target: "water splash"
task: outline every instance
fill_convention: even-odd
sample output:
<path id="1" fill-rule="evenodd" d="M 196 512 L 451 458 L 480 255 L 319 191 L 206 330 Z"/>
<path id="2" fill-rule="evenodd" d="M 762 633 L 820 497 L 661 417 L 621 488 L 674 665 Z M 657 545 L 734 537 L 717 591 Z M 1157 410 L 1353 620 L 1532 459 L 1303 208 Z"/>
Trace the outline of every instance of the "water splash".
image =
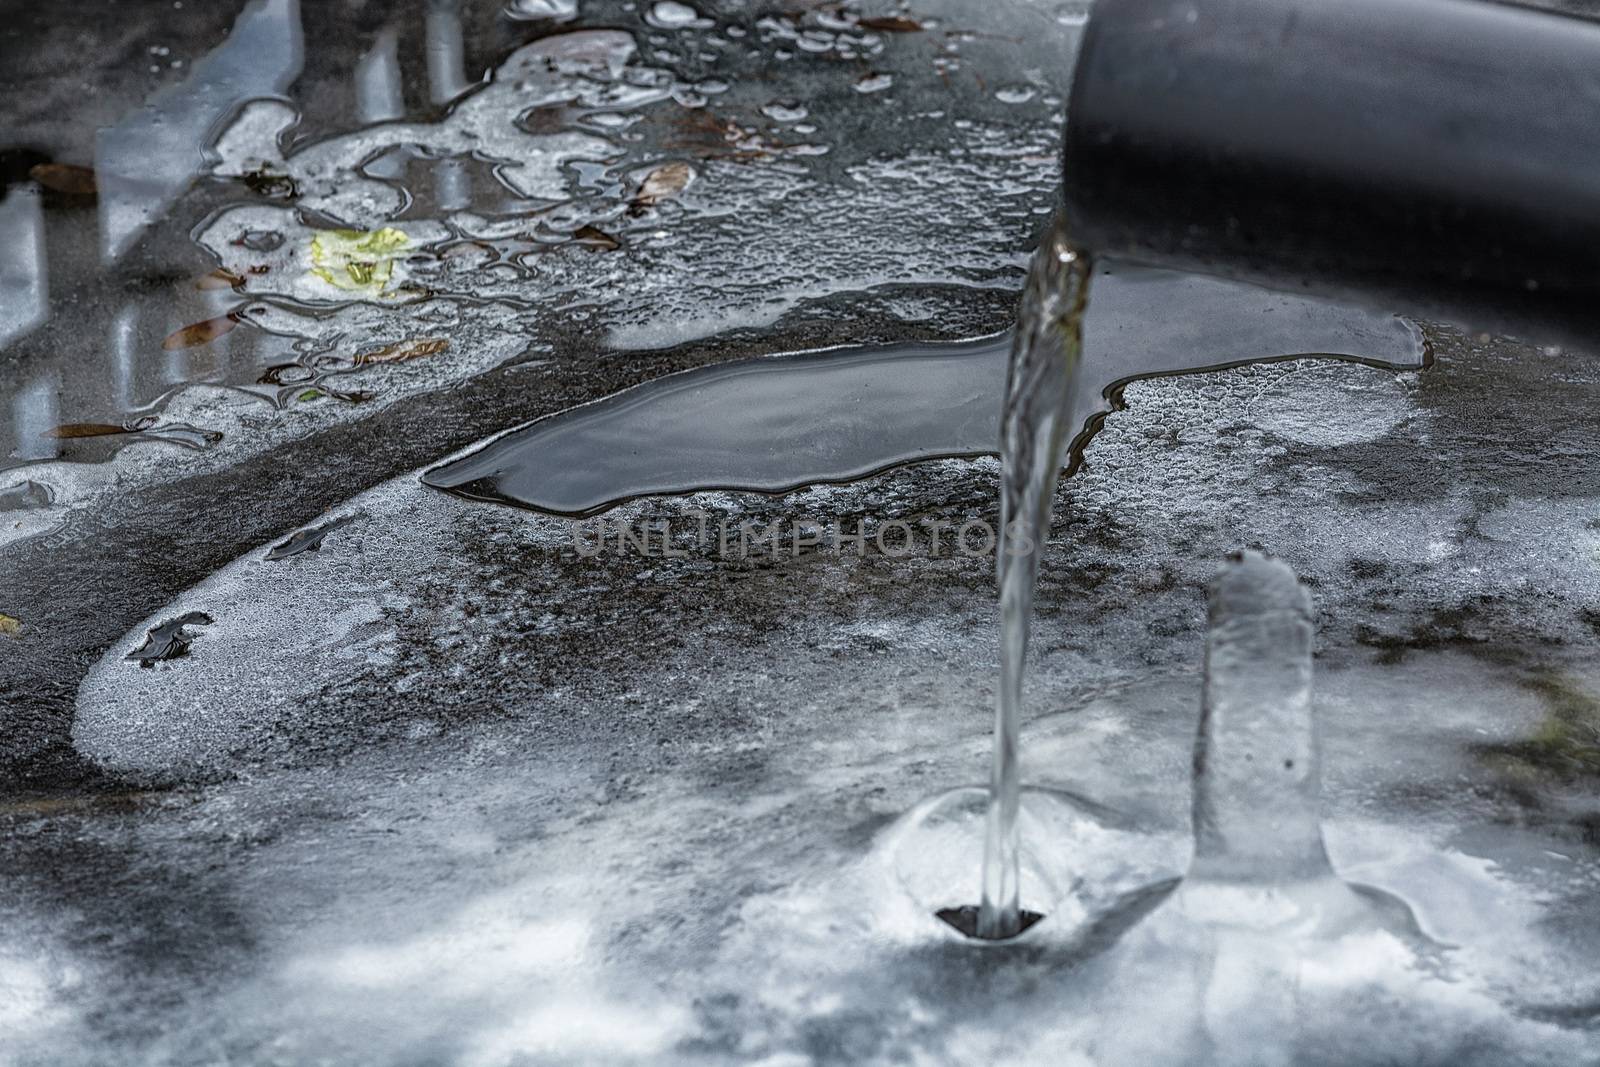
<path id="1" fill-rule="evenodd" d="M 45 245 L 41 194 L 37 187 L 29 185 L 0 190 L 0 268 L 0 348 L 36 329 L 48 315 L 47 253 Z"/>

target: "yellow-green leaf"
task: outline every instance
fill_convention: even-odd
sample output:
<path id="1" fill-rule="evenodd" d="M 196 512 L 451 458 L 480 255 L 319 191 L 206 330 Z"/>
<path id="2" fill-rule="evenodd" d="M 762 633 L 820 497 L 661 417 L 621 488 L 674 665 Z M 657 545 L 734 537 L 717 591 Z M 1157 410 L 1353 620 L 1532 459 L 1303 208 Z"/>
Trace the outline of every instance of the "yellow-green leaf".
<path id="1" fill-rule="evenodd" d="M 361 231 L 344 229 L 319 231 L 313 238 L 311 246 L 312 274 L 333 287 L 346 291 L 380 295 L 387 289 L 392 279 L 394 260 L 411 245 L 411 239 L 401 230 L 391 226 L 374 231 Z"/>

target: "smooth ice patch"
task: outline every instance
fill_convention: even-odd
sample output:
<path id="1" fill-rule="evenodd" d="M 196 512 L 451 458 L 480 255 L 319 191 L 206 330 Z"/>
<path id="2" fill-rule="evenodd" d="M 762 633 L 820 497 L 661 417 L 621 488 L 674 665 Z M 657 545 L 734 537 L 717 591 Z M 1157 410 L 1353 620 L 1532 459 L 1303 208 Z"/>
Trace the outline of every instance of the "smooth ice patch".
<path id="1" fill-rule="evenodd" d="M 557 514 L 585 515 L 636 496 L 718 489 L 782 492 L 813 483 L 849 481 L 892 466 L 937 457 L 990 455 L 997 449 L 1011 335 L 962 345 L 902 345 L 763 358 L 672 375 L 504 434 L 466 458 L 427 472 L 424 482 L 471 498 L 507 502 Z M 1084 445 L 1094 420 L 1111 410 L 1113 396 L 1130 380 L 1261 359 L 1313 354 L 1357 360 L 1398 370 L 1421 368 L 1425 356 L 1416 327 L 1394 316 L 1202 277 L 1115 266 L 1096 276 L 1085 327 L 1084 353 L 1066 433 Z M 1390 379 L 1343 372 L 1363 383 L 1385 409 L 1375 414 L 1363 406 L 1350 415 L 1347 439 L 1365 439 L 1367 423 L 1391 424 L 1410 410 L 1410 397 Z M 1303 408 L 1327 423 L 1328 398 L 1313 394 Z"/>

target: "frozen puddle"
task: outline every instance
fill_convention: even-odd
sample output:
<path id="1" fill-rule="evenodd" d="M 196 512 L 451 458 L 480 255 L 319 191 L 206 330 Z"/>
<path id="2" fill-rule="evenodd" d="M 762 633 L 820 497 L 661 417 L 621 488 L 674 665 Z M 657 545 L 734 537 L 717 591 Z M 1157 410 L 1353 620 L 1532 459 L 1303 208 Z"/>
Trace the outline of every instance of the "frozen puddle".
<path id="1" fill-rule="evenodd" d="M 1347 823 L 1325 841 L 1317 719 L 1337 713 L 1341 735 L 1366 728 L 1392 704 L 1395 680 L 1364 670 L 1341 673 L 1312 711 L 1312 602 L 1287 567 L 1247 552 L 1213 586 L 1203 702 L 1193 764 L 1193 852 L 1185 864 L 1183 835 L 1151 819 L 1155 832 L 1133 832 L 1132 821 L 1067 793 L 1033 788 L 1022 798 L 1023 900 L 1049 912 L 1010 941 L 967 942 L 937 955 L 926 948 L 933 905 L 970 895 L 985 824 L 984 789 L 958 790 L 915 808 L 883 834 L 867 859 L 842 875 L 829 873 L 746 913 L 761 916 L 750 940 L 792 945 L 799 930 L 825 925 L 838 944 L 878 944 L 851 976 L 857 1004 L 889 1001 L 896 977 L 953 1016 L 967 1062 L 1058 1062 L 1063 1049 L 1079 1050 L 1086 1063 L 1270 1065 L 1555 1063 L 1592 1054 L 1585 1037 L 1530 1018 L 1525 1005 L 1582 973 L 1571 950 L 1548 944 L 1530 925 L 1532 901 L 1513 887 L 1529 871 L 1511 872 L 1429 841 L 1418 829 L 1369 820 L 1355 834 Z M 1150 769 L 1149 756 L 1108 759 L 1105 712 L 1113 708 L 1122 743 L 1165 749 L 1188 716 L 1151 714 L 1164 704 L 1185 702 L 1184 681 L 1141 686 L 1070 715 L 1089 722 L 1044 724 L 1021 750 L 1087 776 L 1083 761 L 1135 776 Z M 1406 775 L 1368 765 L 1344 770 L 1379 793 Z M 1440 754 L 1416 761 L 1416 770 L 1453 759 L 1447 715 Z M 813 938 L 804 946 L 816 955 L 800 965 L 823 967 L 828 946 Z M 807 910 L 831 906 L 845 919 L 829 925 Z M 1517 979 L 1515 970 L 1541 958 L 1542 977 Z M 1090 749 L 1061 764 L 1063 738 Z M 1352 715 L 1350 701 L 1366 696 L 1369 711 Z M 1103 775 L 1100 782 L 1127 798 L 1128 788 Z M 1364 881 L 1341 878 L 1346 861 Z"/>
<path id="2" fill-rule="evenodd" d="M 197 1063 L 232 1052 L 246 1059 L 268 1047 L 285 1059 L 351 1064 L 427 1048 L 431 1063 L 904 1063 L 943 1063 L 1445 1065 L 1592 1065 L 1593 937 L 1565 934 L 1595 883 L 1594 864 L 1544 855 L 1556 842 L 1539 827 L 1502 825 L 1485 832 L 1472 805 L 1417 806 L 1414 795 L 1484 776 L 1463 741 L 1479 730 L 1512 735 L 1537 723 L 1539 707 L 1497 671 L 1449 653 L 1385 669 L 1359 663 L 1319 673 L 1318 710 L 1328 724 L 1327 849 L 1340 875 L 1404 897 L 1427 936 L 1450 947 L 1436 966 L 1418 966 L 1410 945 L 1381 928 L 1357 933 L 1298 968 L 1251 929 L 1212 929 L 1153 911 L 1109 945 L 1083 942 L 1083 915 L 1062 906 L 1013 948 L 975 948 L 932 918 L 926 876 L 931 858 L 971 880 L 976 832 L 905 864 L 896 823 L 867 838 L 852 833 L 876 811 L 978 767 L 984 736 L 936 704 L 882 705 L 880 678 L 834 670 L 766 693 L 784 712 L 763 719 L 759 776 L 729 771 L 751 757 L 749 734 L 696 742 L 695 759 L 624 775 L 596 750 L 564 752 L 533 719 L 621 712 L 554 694 L 461 747 L 432 737 L 351 755 L 337 771 L 254 773 L 148 834 L 147 849 L 213 849 L 219 835 L 244 834 L 257 844 L 232 856 L 228 878 L 255 899 L 296 901 L 292 922 L 251 912 L 262 965 L 163 1016 L 159 1047 L 142 1062 Z M 1032 724 L 1024 735 L 1030 777 L 1107 801 L 1141 832 L 1101 831 L 1039 807 L 1041 829 L 1069 831 L 1035 869 L 1102 907 L 1109 892 L 1168 879 L 1186 866 L 1188 772 L 1200 680 L 1193 675 L 1126 688 Z M 304 828 L 254 824 L 303 792 L 323 811 L 354 813 Z M 1260 1031 L 1296 1008 L 1295 1060 L 1284 1058 L 1285 1033 Z M 636 679 L 657 690 L 674 685 L 667 671 Z M 712 699 L 723 678 L 688 699 Z M 1397 728 L 1395 706 L 1416 713 Z"/>
<path id="3" fill-rule="evenodd" d="M 939 457 L 987 455 L 997 451 L 1010 337 L 963 344 L 893 346 L 861 351 L 817 352 L 752 360 L 675 374 L 510 432 L 475 453 L 424 474 L 424 483 L 475 499 L 496 500 L 561 515 L 591 514 L 636 496 L 728 489 L 778 493 L 815 483 L 851 481 L 900 464 Z M 1082 431 L 1079 448 L 1128 380 L 1295 355 L 1328 355 L 1399 369 L 1419 369 L 1426 360 L 1418 331 L 1400 318 L 1213 279 L 1132 267 L 1104 270 L 1096 282 L 1088 316 L 1080 387 L 1069 425 Z"/>
<path id="4" fill-rule="evenodd" d="M 267 560 L 293 531 L 264 542 L 141 623 L 94 668 L 80 690 L 74 744 L 107 770 L 136 777 L 214 776 L 140 831 L 140 848 L 246 915 L 253 956 L 205 991 L 140 959 L 86 971 L 99 999 L 147 989 L 163 1006 L 151 1049 L 85 1027 L 52 1035 L 53 1062 L 398 1061 L 517 1063 L 1257 1063 L 1279 1049 L 1252 1021 L 1281 1019 L 1284 968 L 1245 930 L 1207 938 L 1153 910 L 1110 948 L 1086 954 L 1064 897 L 1018 947 L 975 950 L 931 914 L 963 896 L 896 859 L 894 818 L 934 788 L 977 779 L 984 761 L 993 660 L 992 561 L 808 559 L 720 572 L 714 559 L 573 558 L 568 522 L 523 510 L 473 506 L 404 476 L 305 526 L 321 548 Z M 1352 635 L 1394 597 L 1388 572 L 1350 565 L 1352 552 L 1378 553 L 1444 609 L 1517 596 L 1519 588 L 1592 589 L 1593 500 L 1500 504 L 1458 542 L 1427 532 L 1461 525 L 1455 497 L 1418 501 L 1298 499 L 1284 506 L 1284 484 L 1340 473 L 1337 447 L 1277 474 L 1265 462 L 1284 441 L 1375 440 L 1410 460 L 1420 437 L 1452 434 L 1380 369 L 1299 363 L 1137 384 L 1068 491 L 1122 518 L 1116 537 L 1064 546 L 1046 574 L 1083 581 L 1071 618 L 1043 617 L 1036 679 L 1056 712 L 1024 726 L 1025 779 L 1119 812 L 1118 827 L 1101 835 L 1061 805 L 1032 813 L 1079 835 L 1032 870 L 1093 897 L 1159 882 L 1187 867 L 1190 778 L 1200 694 L 1196 584 L 1209 580 L 1221 548 L 1194 515 L 1225 486 L 1228 535 L 1291 553 L 1321 602 L 1316 705 L 1322 730 L 1324 842 L 1338 877 L 1404 898 L 1425 937 L 1449 948 L 1426 967 L 1389 931 L 1367 930 L 1298 973 L 1299 1065 L 1594 1065 L 1597 855 L 1577 830 L 1586 778 L 1551 787 L 1537 747 L 1599 684 L 1581 652 L 1536 687 L 1530 665 L 1557 670 L 1559 649 L 1503 643 L 1498 659 L 1448 646 L 1377 655 Z M 802 491 L 793 507 L 850 514 L 893 500 L 892 479 Z M 903 476 L 923 501 L 958 471 L 966 494 L 993 499 L 993 461 L 929 464 Z M 205 611 L 187 654 L 145 668 L 124 659 L 160 624 Z M 939 851 L 974 880 L 974 836 Z M 34 1018 L 49 1019 L 75 995 L 41 990 Z M 692 501 L 739 514 L 736 499 L 710 494 Z M 1142 484 L 1183 463 L 1185 482 Z M 1385 420 L 1361 419 L 1389 389 Z M 1238 443 L 1213 448 L 1218 425 Z M 1216 394 L 1194 406 L 1190 384 Z"/>

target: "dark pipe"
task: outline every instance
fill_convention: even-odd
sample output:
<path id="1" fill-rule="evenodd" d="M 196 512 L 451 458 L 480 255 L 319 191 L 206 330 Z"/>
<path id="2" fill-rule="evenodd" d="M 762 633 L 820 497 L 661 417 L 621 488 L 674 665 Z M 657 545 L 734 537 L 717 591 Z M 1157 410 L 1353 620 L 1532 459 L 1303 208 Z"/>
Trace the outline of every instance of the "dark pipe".
<path id="1" fill-rule="evenodd" d="M 1066 206 L 1080 242 L 1096 253 L 1379 303 L 1395 311 L 1581 348 L 1600 338 L 1600 23 L 1480 0 L 1096 0 L 1083 40 L 1068 112 L 1064 157 Z"/>

